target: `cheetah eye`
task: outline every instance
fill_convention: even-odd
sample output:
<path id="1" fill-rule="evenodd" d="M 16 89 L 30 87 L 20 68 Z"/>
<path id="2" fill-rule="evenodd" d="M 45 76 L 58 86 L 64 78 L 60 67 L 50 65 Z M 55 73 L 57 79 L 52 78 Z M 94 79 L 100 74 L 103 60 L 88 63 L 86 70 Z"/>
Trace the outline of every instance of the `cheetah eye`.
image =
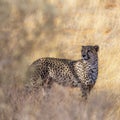
<path id="1" fill-rule="evenodd" d="M 90 50 L 87 51 L 90 52 Z"/>

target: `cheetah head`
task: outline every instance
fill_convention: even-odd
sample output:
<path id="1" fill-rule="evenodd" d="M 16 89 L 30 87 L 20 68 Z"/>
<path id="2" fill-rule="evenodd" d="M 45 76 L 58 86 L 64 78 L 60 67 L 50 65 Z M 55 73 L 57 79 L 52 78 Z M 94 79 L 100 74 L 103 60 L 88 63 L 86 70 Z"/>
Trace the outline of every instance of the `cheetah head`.
<path id="1" fill-rule="evenodd" d="M 96 56 L 97 56 L 97 52 L 99 51 L 99 46 L 97 45 L 93 46 L 82 46 L 82 50 L 81 51 L 82 57 L 84 60 L 88 60 L 93 57 Z"/>

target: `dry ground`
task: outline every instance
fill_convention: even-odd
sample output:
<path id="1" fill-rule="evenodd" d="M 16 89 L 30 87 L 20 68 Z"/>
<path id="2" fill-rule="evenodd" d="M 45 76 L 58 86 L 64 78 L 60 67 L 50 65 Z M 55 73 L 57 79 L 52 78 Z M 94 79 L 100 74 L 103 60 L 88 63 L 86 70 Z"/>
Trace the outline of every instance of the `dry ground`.
<path id="1" fill-rule="evenodd" d="M 118 0 L 48 0 L 0 0 L 0 120 L 119 120 L 120 118 L 120 65 L 120 58 L 119 60 L 120 52 L 120 1 Z M 88 45 L 88 44 L 100 46 L 99 57 L 99 76 L 97 82 L 88 99 L 87 103 L 82 102 L 79 96 L 79 89 L 64 88 L 60 86 L 54 85 L 51 91 L 50 97 L 46 100 L 42 98 L 41 91 L 32 94 L 27 96 L 24 91 L 25 77 L 25 73 L 28 66 L 36 59 L 40 57 L 55 57 L 73 59 L 80 59 L 80 51 L 82 45 Z"/>

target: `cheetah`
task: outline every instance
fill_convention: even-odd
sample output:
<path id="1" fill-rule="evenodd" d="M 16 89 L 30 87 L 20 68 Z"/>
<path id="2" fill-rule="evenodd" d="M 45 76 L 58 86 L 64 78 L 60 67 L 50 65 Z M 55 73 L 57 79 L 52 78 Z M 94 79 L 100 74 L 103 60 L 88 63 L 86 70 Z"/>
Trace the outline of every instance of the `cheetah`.
<path id="1" fill-rule="evenodd" d="M 53 83 L 55 82 L 60 85 L 64 86 L 75 87 L 79 87 L 82 93 L 82 99 L 83 97 L 86 101 L 88 95 L 95 84 L 98 76 L 98 56 L 99 46 L 97 45 L 93 46 L 89 45 L 87 46 L 82 46 L 81 55 L 82 55 L 82 59 L 78 60 L 73 60 L 56 58 L 52 58 L 48 57 L 44 58 L 41 58 L 33 62 L 29 67 L 27 73 L 27 75 L 31 85 L 34 89 L 36 89 L 40 88 L 40 86 L 46 90 L 50 89 L 51 88 Z"/>

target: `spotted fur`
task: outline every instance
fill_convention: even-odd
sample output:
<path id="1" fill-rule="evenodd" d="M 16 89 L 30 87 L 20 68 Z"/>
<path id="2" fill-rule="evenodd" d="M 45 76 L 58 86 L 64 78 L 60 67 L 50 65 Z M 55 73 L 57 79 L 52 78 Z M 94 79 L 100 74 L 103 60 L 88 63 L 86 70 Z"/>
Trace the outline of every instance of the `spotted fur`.
<path id="1" fill-rule="evenodd" d="M 96 81 L 98 74 L 98 51 L 99 47 L 97 46 L 82 46 L 81 55 L 82 55 L 82 59 L 74 61 L 74 60 L 63 59 L 55 58 L 43 58 L 39 59 L 32 63 L 28 70 L 28 77 L 32 87 L 36 89 L 37 89 L 41 86 L 43 86 L 44 89 L 48 89 L 51 88 L 52 84 L 55 82 L 63 86 L 78 87 L 81 89 L 83 98 L 87 99 L 87 94 L 90 93 L 90 92 L 94 85 Z"/>

